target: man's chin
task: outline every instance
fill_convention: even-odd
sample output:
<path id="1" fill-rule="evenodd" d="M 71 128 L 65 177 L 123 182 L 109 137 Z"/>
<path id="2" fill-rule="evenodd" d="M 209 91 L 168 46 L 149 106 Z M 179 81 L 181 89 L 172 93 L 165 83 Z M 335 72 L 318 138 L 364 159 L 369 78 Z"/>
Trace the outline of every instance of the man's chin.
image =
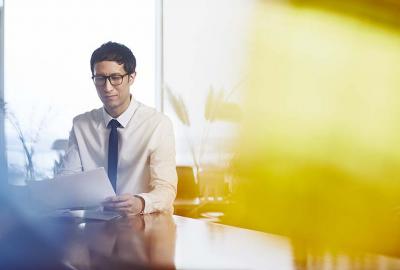
<path id="1" fill-rule="evenodd" d="M 117 105 L 119 104 L 111 103 L 112 104 L 108 103 L 103 103 L 104 106 L 107 112 L 108 112 L 111 116 L 112 112 L 116 111 L 119 106 Z"/>
<path id="2" fill-rule="evenodd" d="M 117 102 L 110 101 L 112 102 L 108 101 L 104 101 L 103 104 L 107 109 L 111 109 L 112 110 L 120 106 L 119 105 Z"/>

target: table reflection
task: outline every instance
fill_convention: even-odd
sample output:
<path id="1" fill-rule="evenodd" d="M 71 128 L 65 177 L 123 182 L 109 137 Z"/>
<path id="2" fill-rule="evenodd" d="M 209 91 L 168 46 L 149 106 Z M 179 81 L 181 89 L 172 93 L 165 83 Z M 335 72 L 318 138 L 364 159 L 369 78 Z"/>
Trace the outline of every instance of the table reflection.
<path id="1" fill-rule="evenodd" d="M 131 216 L 106 222 L 69 218 L 43 218 L 23 216 L 9 210 L 7 214 L 1 213 L 0 236 L 0 269 L 150 269 L 175 269 L 174 263 L 175 251 L 176 227 L 172 215 L 168 214 L 158 214 Z"/>
<path id="2" fill-rule="evenodd" d="M 262 269 L 285 270 L 323 270 L 327 269 L 334 270 L 380 269 L 385 270 L 400 269 L 400 259 L 348 247 L 334 247 L 306 240 L 302 240 L 214 223 L 166 214 L 153 214 L 127 217 L 106 222 L 102 221 L 85 220 L 77 218 L 40 218 L 24 215 L 12 208 L 7 208 L 7 211 L 0 211 L 0 269 L 176 269 Z"/>
<path id="3" fill-rule="evenodd" d="M 304 242 L 292 241 L 291 246 L 292 246 L 293 266 L 293 270 L 312 270 L 314 269 L 323 270 L 393 270 L 400 269 L 400 259 L 396 257 L 391 257 L 386 255 L 373 253 L 347 248 L 336 248 L 325 246 L 326 247 L 312 245 Z"/>
<path id="4" fill-rule="evenodd" d="M 119 267 L 131 267 L 129 266 L 174 269 L 174 258 L 176 231 L 175 225 L 171 215 L 165 214 L 155 214 L 153 215 L 145 215 L 133 216 L 105 223 L 99 222 L 90 222 L 77 224 L 78 229 L 71 239 L 65 250 L 64 263 L 78 269 L 97 269 L 102 268 L 106 269 L 117 263 Z"/>

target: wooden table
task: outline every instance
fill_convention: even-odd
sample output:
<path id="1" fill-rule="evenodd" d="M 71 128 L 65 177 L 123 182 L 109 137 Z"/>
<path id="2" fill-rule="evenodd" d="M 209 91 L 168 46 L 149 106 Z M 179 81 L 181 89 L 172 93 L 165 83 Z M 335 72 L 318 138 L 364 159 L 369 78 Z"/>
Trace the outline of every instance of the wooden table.
<path id="1" fill-rule="evenodd" d="M 11 209 L 0 214 L 0 269 L 196 269 L 294 269 L 298 270 L 303 269 L 400 269 L 400 259 L 387 257 L 374 254 L 318 251 L 303 247 L 285 237 L 182 217 L 165 214 L 156 214 L 128 217 L 105 222 L 73 219 L 36 218 Z"/>

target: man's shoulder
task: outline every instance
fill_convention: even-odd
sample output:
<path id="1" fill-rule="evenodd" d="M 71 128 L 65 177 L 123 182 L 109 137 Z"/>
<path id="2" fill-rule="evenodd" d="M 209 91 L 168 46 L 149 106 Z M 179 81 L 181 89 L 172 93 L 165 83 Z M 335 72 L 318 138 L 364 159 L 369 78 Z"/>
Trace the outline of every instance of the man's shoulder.
<path id="1" fill-rule="evenodd" d="M 74 125 L 78 125 L 86 123 L 97 123 L 100 121 L 101 121 L 102 112 L 102 108 L 98 108 L 90 111 L 85 112 L 75 116 L 73 119 L 73 123 Z"/>
<path id="2" fill-rule="evenodd" d="M 158 111 L 154 108 L 146 105 L 140 102 L 137 110 L 138 118 L 141 119 L 148 121 L 160 122 L 169 121 L 169 118 L 163 113 Z"/>

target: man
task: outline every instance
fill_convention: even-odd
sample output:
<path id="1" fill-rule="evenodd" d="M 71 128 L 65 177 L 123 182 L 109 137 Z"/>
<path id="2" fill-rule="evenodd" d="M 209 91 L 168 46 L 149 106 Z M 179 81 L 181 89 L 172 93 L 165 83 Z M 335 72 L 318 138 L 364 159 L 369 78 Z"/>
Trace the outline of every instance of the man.
<path id="1" fill-rule="evenodd" d="M 90 62 L 93 81 L 99 97 L 104 107 L 76 116 L 73 120 L 73 125 L 70 135 L 68 148 L 62 162 L 61 174 L 73 173 L 103 167 L 108 171 L 108 175 L 117 195 L 104 201 L 104 207 L 117 211 L 125 215 L 163 211 L 173 212 L 173 204 L 176 194 L 177 179 L 176 172 L 174 137 L 172 125 L 168 118 L 155 110 L 136 101 L 130 93 L 130 87 L 134 82 L 136 75 L 136 60 L 130 49 L 121 44 L 113 42 L 107 42 L 93 52 Z"/>

